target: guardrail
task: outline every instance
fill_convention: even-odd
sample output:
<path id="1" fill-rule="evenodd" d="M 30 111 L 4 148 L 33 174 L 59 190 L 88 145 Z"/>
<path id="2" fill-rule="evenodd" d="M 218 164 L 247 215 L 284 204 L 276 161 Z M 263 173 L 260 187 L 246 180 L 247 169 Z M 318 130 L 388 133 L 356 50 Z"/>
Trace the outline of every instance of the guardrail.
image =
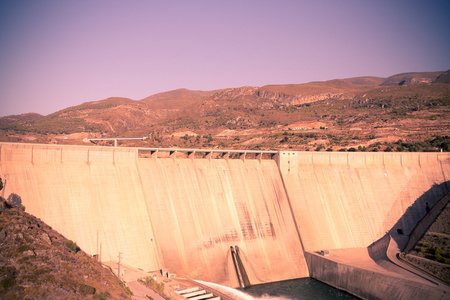
<path id="1" fill-rule="evenodd" d="M 220 158 L 228 160 L 229 159 L 238 158 L 244 161 L 246 158 L 262 160 L 263 159 L 275 159 L 278 154 L 278 151 L 256 150 L 230 150 L 208 149 L 189 149 L 167 148 L 138 148 L 139 157 L 142 158 L 150 157 L 151 158 L 167 158 L 167 157 L 175 159 L 177 156 L 182 157 L 186 157 L 191 159 L 198 158 L 205 158 L 207 159 Z"/>

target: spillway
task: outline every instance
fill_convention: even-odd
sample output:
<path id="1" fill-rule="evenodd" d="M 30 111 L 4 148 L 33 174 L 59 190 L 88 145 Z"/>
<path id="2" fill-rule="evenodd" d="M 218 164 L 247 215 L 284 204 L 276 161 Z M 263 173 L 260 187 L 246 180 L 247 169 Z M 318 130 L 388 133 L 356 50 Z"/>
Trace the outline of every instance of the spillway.
<path id="1" fill-rule="evenodd" d="M 102 260 L 116 261 L 120 251 L 124 264 L 147 270 L 168 269 L 180 276 L 237 287 L 239 284 L 229 246 L 238 246 L 242 263 L 252 284 L 270 282 L 310 276 L 304 252 L 325 249 L 342 249 L 368 246 L 391 230 L 400 229 L 407 235 L 426 212 L 425 203 L 431 206 L 450 190 L 450 155 L 446 153 L 346 153 L 282 151 L 273 159 L 140 158 L 137 148 L 0 143 L 0 173 L 5 185 L 1 195 L 6 199 L 13 193 L 20 196 L 27 212 L 35 215 L 76 243 L 89 254 L 98 254 L 100 243 Z"/>

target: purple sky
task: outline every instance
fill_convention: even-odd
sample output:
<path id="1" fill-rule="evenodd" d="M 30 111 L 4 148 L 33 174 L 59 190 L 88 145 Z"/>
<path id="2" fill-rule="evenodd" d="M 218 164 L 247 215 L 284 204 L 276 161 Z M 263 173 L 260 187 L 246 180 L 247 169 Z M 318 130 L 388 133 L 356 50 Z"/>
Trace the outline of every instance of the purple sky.
<path id="1" fill-rule="evenodd" d="M 197 90 L 207 90 L 254 85 L 301 83 L 367 75 L 385 77 L 403 72 L 438 71 L 450 69 L 450 1 L 413 1 L 409 0 L 369 1 L 354 0 L 282 1 L 211 0 L 199 1 L 144 0 L 120 1 L 0 0 L 0 116 L 33 112 L 46 115 L 69 106 L 116 96 L 138 100 L 157 93 L 182 88 Z"/>

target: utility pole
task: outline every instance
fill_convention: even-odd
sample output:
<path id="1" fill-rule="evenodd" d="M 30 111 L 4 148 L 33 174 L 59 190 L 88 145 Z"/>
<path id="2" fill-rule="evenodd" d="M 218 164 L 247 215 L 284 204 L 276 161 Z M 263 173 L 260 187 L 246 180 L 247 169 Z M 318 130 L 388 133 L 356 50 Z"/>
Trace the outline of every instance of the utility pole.
<path id="1" fill-rule="evenodd" d="M 118 261 L 118 276 L 119 280 L 121 279 L 120 274 L 120 269 L 121 255 L 123 253 L 119 252 Z"/>
<path id="2" fill-rule="evenodd" d="M 97 261 L 99 261 L 99 232 L 97 229 Z"/>

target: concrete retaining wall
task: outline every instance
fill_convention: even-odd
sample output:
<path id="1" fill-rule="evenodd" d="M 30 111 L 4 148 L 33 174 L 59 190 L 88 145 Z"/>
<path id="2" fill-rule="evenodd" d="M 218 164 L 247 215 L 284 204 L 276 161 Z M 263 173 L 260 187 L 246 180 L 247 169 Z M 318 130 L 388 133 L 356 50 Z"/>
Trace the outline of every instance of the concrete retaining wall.
<path id="1" fill-rule="evenodd" d="M 307 252 L 305 255 L 310 271 L 312 277 L 332 286 L 348 292 L 363 299 L 445 299 L 447 290 L 433 285 L 399 276 L 394 273 L 380 272 L 374 272 L 370 270 L 336 262 L 320 256 L 316 254 Z"/>

